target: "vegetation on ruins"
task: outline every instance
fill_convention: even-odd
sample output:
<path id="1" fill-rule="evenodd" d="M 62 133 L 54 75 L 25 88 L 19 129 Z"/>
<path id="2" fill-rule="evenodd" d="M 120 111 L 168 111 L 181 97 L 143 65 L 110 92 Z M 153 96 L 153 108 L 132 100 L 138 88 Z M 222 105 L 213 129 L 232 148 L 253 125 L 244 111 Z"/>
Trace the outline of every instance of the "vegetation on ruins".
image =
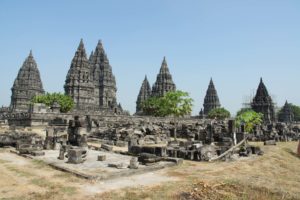
<path id="1" fill-rule="evenodd" d="M 209 112 L 207 117 L 211 119 L 217 119 L 222 120 L 230 117 L 230 112 L 224 108 L 217 108 L 213 109 Z"/>
<path id="2" fill-rule="evenodd" d="M 177 91 L 173 91 L 167 92 L 164 96 L 160 97 L 151 97 L 144 102 L 143 103 L 143 110 L 145 114 L 154 116 L 163 117 L 169 116 L 180 117 L 191 114 L 193 103 L 192 105 L 193 100 L 194 99 L 190 98 L 188 93 L 178 90 Z"/>
<path id="3" fill-rule="evenodd" d="M 42 103 L 48 106 L 52 106 L 56 101 L 60 106 L 60 111 L 65 113 L 66 112 L 70 111 L 74 106 L 74 102 L 72 98 L 67 95 L 65 95 L 61 93 L 47 93 L 43 95 L 38 95 L 34 97 L 33 98 L 31 102 L 34 103 Z"/>
<path id="4" fill-rule="evenodd" d="M 182 117 L 191 113 L 193 104 L 192 105 L 193 100 L 194 99 L 190 98 L 188 93 L 183 91 L 177 90 L 178 91 L 173 91 L 167 92 L 164 96 L 160 97 L 152 97 L 147 100 L 143 103 L 143 110 L 145 114 L 155 116 L 163 117 L 170 116 L 174 117 L 175 128 L 174 133 L 174 137 L 176 141 L 176 131 L 177 119 L 178 117 Z"/>
<path id="5" fill-rule="evenodd" d="M 253 131 L 254 127 L 258 125 L 261 125 L 263 121 L 263 115 L 262 113 L 258 113 L 251 109 L 241 109 L 236 117 L 236 126 L 239 127 L 243 124 L 245 127 L 245 131 L 249 133 Z"/>

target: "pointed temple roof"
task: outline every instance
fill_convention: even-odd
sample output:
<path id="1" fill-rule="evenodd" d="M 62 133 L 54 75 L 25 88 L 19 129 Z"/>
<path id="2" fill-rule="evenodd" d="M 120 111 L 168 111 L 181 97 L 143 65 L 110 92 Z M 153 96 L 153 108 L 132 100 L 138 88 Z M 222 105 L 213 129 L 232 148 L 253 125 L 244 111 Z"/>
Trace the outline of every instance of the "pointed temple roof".
<path id="1" fill-rule="evenodd" d="M 15 111 L 28 111 L 29 107 L 29 104 L 31 100 L 35 95 L 39 95 L 44 93 L 43 85 L 40 76 L 40 72 L 39 72 L 37 64 L 34 58 L 31 49 L 30 52 L 28 56 L 25 60 L 22 66 L 19 71 L 12 88 L 11 105 L 11 109 Z"/>
<path id="2" fill-rule="evenodd" d="M 76 107 L 76 109 L 92 109 L 93 105 L 93 79 L 91 73 L 90 65 L 88 60 L 83 42 L 82 38 L 74 56 L 72 60 L 71 65 L 66 78 L 65 85 L 65 90 L 66 94 L 72 97 L 75 103 Z"/>
<path id="3" fill-rule="evenodd" d="M 149 82 L 147 78 L 147 76 L 145 76 L 145 80 L 144 78 L 142 85 L 140 89 L 136 103 L 136 113 L 142 112 L 142 103 L 148 99 L 150 96 L 151 98 L 151 88 Z"/>
<path id="4" fill-rule="evenodd" d="M 271 96 L 270 96 L 266 87 L 261 77 L 259 85 L 257 89 L 256 94 L 252 101 L 251 106 L 254 111 L 259 112 L 264 114 L 264 122 L 267 123 L 273 122 L 276 120 L 275 117 L 275 112 L 273 102 Z"/>
<path id="5" fill-rule="evenodd" d="M 206 92 L 206 95 L 204 99 L 204 105 L 203 103 L 204 109 L 204 114 L 207 115 L 212 109 L 219 108 L 221 106 L 218 95 L 213 82 L 212 78 L 211 77 L 208 88 Z"/>
<path id="6" fill-rule="evenodd" d="M 96 105 L 102 107 L 117 107 L 116 92 L 117 90 L 115 77 L 112 71 L 112 68 L 110 64 L 107 56 L 103 47 L 102 41 L 100 40 L 99 40 L 94 52 L 93 56 L 90 60 L 90 63 L 92 71 L 95 87 L 96 92 L 95 93 L 95 97 Z"/>
<path id="7" fill-rule="evenodd" d="M 293 110 L 291 106 L 288 102 L 287 99 L 284 105 L 280 111 L 279 114 L 279 121 L 281 122 L 290 123 L 294 121 L 294 115 Z"/>
<path id="8" fill-rule="evenodd" d="M 164 56 L 162 63 L 159 74 L 158 73 L 156 81 L 154 84 L 152 88 L 152 96 L 162 96 L 166 93 L 170 91 L 174 91 L 176 90 L 176 86 L 173 81 L 172 79 L 172 75 L 170 74 L 168 66 L 166 60 L 166 59 Z"/>

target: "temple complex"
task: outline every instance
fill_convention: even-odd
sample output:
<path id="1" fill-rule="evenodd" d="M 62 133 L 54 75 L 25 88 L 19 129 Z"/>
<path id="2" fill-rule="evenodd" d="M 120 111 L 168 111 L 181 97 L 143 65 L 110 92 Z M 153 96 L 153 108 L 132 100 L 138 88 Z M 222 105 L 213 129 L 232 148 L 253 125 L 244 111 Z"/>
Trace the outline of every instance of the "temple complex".
<path id="1" fill-rule="evenodd" d="M 252 101 L 251 106 L 254 111 L 262 113 L 264 116 L 264 122 L 266 123 L 270 123 L 275 121 L 276 120 L 274 106 L 272 99 L 268 92 L 266 87 L 263 82 L 262 78 L 261 77 L 260 81 L 256 94 Z"/>
<path id="2" fill-rule="evenodd" d="M 290 123 L 294 122 L 294 115 L 291 105 L 286 101 L 280 112 L 279 111 L 278 120 L 281 122 Z"/>
<path id="3" fill-rule="evenodd" d="M 138 97 L 136 103 L 136 112 L 137 114 L 142 112 L 142 103 L 148 99 L 150 96 L 151 98 L 151 88 L 147 78 L 147 76 L 145 76 L 145 78 L 140 89 Z"/>
<path id="4" fill-rule="evenodd" d="M 93 109 L 94 103 L 94 88 L 93 79 L 91 73 L 90 65 L 87 57 L 84 45 L 82 40 L 81 40 L 74 57 L 72 60 L 70 68 L 67 75 L 64 88 L 66 94 L 73 98 L 75 105 L 75 110 L 84 110 L 88 109 L 89 110 Z"/>
<path id="5" fill-rule="evenodd" d="M 10 109 L 14 112 L 27 112 L 29 111 L 30 103 L 31 99 L 36 95 L 39 95 L 44 93 L 43 85 L 41 80 L 40 75 L 36 61 L 35 61 L 31 50 L 30 53 L 28 57 L 27 57 L 19 71 L 12 88 L 11 102 Z"/>
<path id="6" fill-rule="evenodd" d="M 176 86 L 173 81 L 172 79 L 172 75 L 170 74 L 168 66 L 166 60 L 165 56 L 164 58 L 160 69 L 159 75 L 158 73 L 156 81 L 154 84 L 152 88 L 152 96 L 159 96 L 157 97 L 164 96 L 167 92 L 171 91 L 175 91 L 176 90 Z"/>
<path id="7" fill-rule="evenodd" d="M 221 106 L 218 95 L 216 90 L 212 79 L 210 79 L 210 82 L 208 88 L 206 92 L 206 95 L 204 99 L 204 105 L 203 103 L 204 108 L 203 112 L 205 116 L 206 115 L 213 109 L 218 108 Z"/>

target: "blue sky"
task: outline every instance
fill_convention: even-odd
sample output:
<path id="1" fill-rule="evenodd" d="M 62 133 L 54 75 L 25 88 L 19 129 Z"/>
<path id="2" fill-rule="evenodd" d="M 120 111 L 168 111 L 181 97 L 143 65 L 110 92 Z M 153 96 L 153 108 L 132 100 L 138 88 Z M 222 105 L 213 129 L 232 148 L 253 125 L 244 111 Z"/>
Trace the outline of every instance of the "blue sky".
<path id="1" fill-rule="evenodd" d="M 11 88 L 18 71 L 31 48 L 38 64 L 45 91 L 51 92 L 63 92 L 64 81 L 72 59 L 81 38 L 83 38 L 88 55 L 96 47 L 97 41 L 101 38 L 116 77 L 118 90 L 117 94 L 119 102 L 132 113 L 135 111 L 135 101 L 146 73 L 151 85 L 154 83 L 163 58 L 165 56 L 178 89 L 189 92 L 194 101 L 193 114 L 198 113 L 201 108 L 210 77 L 213 78 L 222 106 L 228 109 L 233 114 L 241 107 L 243 102 L 256 90 L 261 76 L 278 106 L 282 106 L 286 100 L 300 106 L 300 0 L 206 0 L 132 0 L 82 1 L 70 0 L 34 1 L 0 0 L 0 104 L 8 106 L 10 102 Z"/>

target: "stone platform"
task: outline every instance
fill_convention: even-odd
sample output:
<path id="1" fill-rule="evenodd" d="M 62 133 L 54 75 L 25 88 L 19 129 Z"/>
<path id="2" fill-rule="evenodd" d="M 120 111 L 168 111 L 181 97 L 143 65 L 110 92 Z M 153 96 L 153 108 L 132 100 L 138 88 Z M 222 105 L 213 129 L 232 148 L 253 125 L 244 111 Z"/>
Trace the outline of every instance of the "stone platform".
<path id="1" fill-rule="evenodd" d="M 26 157 L 36 160 L 40 160 L 44 162 L 54 168 L 63 171 L 71 173 L 79 177 L 92 180 L 105 180 L 117 178 L 121 177 L 125 177 L 138 174 L 141 174 L 161 169 L 168 167 L 174 166 L 181 162 L 177 159 L 173 159 L 171 158 L 167 161 L 159 162 L 155 164 L 150 166 L 140 165 L 138 169 L 129 169 L 131 168 L 118 169 L 113 167 L 109 167 L 109 165 L 116 165 L 122 163 L 127 167 L 130 163 L 132 156 L 123 155 L 111 152 L 98 151 L 94 150 L 88 150 L 87 157 L 85 162 L 80 164 L 73 164 L 67 163 L 68 159 L 62 160 L 57 159 L 59 152 L 58 150 L 45 150 L 45 156 L 38 156 L 26 155 Z M 106 161 L 98 161 L 98 155 L 106 155 Z"/>

